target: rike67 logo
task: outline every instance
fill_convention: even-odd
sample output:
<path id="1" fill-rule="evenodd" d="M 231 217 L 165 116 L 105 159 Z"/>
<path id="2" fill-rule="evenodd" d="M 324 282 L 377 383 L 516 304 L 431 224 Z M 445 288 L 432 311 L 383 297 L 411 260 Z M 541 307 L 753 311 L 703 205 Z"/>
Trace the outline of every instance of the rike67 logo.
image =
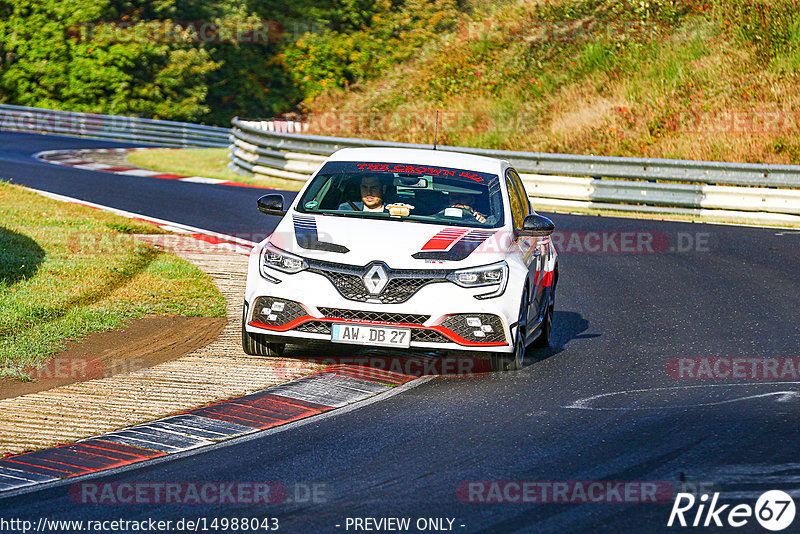
<path id="1" fill-rule="evenodd" d="M 695 527 L 726 526 L 737 528 L 747 525 L 754 517 L 763 528 L 772 531 L 782 531 L 791 525 L 794 520 L 796 512 L 795 504 L 791 496 L 781 490 L 772 490 L 766 492 L 759 497 L 754 508 L 747 504 L 718 504 L 720 493 L 714 493 L 709 503 L 709 494 L 702 494 L 698 499 L 690 493 L 678 493 L 671 511 L 667 526 Z"/>

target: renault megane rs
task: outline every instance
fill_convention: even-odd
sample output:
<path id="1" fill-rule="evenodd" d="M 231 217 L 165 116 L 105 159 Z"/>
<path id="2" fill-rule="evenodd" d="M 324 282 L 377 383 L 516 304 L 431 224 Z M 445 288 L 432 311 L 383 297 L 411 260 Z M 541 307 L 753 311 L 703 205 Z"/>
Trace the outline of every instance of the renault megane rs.
<path id="1" fill-rule="evenodd" d="M 265 195 L 258 200 L 259 211 L 284 217 L 272 235 L 253 249 L 249 261 L 242 327 L 243 346 L 246 353 L 279 357 L 287 344 L 319 342 L 387 347 L 401 351 L 419 349 L 485 356 L 494 370 L 513 370 L 521 368 L 528 345 L 549 345 L 558 272 L 557 254 L 550 241 L 554 223 L 533 211 L 519 175 L 507 161 L 452 152 L 415 149 L 359 148 L 340 150 L 328 158 L 288 207 L 280 194 Z"/>

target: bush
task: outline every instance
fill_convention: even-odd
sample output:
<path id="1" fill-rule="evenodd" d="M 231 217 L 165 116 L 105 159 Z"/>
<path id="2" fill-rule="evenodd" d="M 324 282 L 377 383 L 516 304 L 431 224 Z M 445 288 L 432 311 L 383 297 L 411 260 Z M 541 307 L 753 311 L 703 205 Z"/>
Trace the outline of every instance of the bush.
<path id="1" fill-rule="evenodd" d="M 374 0 L 365 10 L 369 15 L 359 20 L 350 20 L 346 23 L 331 24 L 337 29 L 330 28 L 322 32 L 306 34 L 287 46 L 280 56 L 280 60 L 292 65 L 292 75 L 307 99 L 312 98 L 327 90 L 342 89 L 358 81 L 374 78 L 384 72 L 387 68 L 408 58 L 429 42 L 437 42 L 440 35 L 452 31 L 456 26 L 460 17 L 459 9 L 455 0 L 408 0 L 396 6 L 388 0 Z"/>

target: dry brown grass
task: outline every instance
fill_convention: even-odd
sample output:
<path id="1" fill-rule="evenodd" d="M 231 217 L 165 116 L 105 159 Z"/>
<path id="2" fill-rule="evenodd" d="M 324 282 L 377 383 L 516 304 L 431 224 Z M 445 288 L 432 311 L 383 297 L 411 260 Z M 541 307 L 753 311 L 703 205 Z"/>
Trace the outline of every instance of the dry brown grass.
<path id="1" fill-rule="evenodd" d="M 677 27 L 667 27 L 632 45 L 617 46 L 603 41 L 607 55 L 600 54 L 585 41 L 564 41 L 552 50 L 543 45 L 541 31 L 526 32 L 526 23 L 538 31 L 542 26 L 529 2 L 494 12 L 480 27 L 511 28 L 508 32 L 469 31 L 387 72 L 379 79 L 353 87 L 346 92 L 328 93 L 310 103 L 312 133 L 423 143 L 431 143 L 435 109 L 444 110 L 440 142 L 446 144 L 532 151 L 789 164 L 800 164 L 800 73 L 783 66 L 788 60 L 767 62 L 752 45 L 739 41 L 734 31 L 712 16 L 690 16 Z"/>

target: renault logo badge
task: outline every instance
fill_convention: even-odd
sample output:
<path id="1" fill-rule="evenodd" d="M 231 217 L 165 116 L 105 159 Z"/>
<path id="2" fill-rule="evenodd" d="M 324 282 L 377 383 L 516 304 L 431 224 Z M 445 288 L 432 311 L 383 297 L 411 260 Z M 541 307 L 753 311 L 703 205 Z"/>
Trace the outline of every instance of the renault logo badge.
<path id="1" fill-rule="evenodd" d="M 381 264 L 376 264 L 369 268 L 363 276 L 363 283 L 371 295 L 379 295 L 388 283 L 388 276 L 385 268 Z"/>

